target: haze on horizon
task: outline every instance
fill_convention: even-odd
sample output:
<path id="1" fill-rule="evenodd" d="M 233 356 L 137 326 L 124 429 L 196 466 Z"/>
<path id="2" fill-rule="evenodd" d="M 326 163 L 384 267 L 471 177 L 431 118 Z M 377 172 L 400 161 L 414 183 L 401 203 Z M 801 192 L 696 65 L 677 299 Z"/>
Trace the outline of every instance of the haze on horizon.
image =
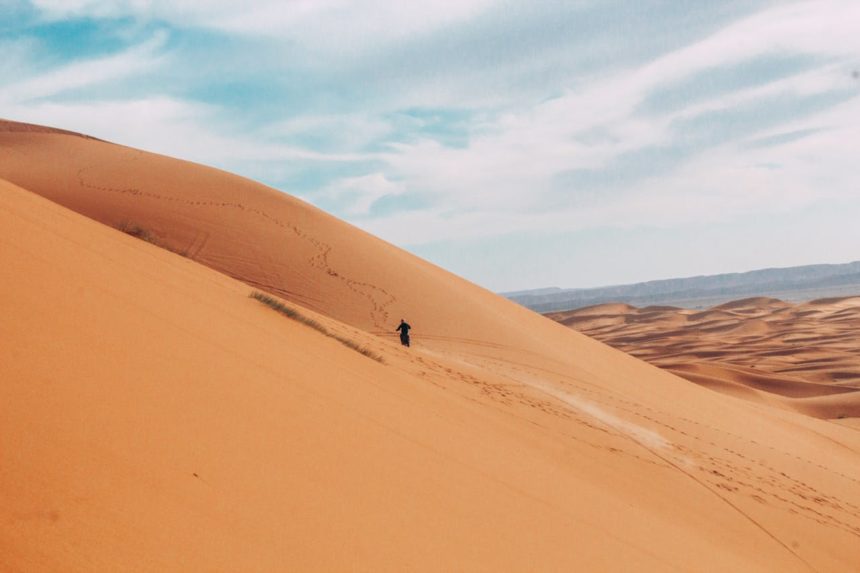
<path id="1" fill-rule="evenodd" d="M 358 3 L 339 0 L 234 2 L 57 0 L 0 0 L 0 117 L 76 130 L 115 142 L 223 168 L 299 196 L 341 218 L 495 291 L 548 287 L 583 287 L 775 267 L 856 260 L 860 234 L 860 189 L 855 146 L 860 137 L 860 4 L 851 0 L 678 2 L 624 3 L 467 0 L 411 4 L 380 0 Z"/>

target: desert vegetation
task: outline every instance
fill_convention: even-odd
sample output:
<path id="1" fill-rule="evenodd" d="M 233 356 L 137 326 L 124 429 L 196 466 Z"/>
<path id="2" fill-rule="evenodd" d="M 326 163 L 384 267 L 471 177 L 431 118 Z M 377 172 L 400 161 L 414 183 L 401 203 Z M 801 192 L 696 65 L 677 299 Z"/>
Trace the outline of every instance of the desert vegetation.
<path id="1" fill-rule="evenodd" d="M 129 235 L 184 257 L 188 257 L 188 252 L 185 250 L 178 250 L 166 244 L 159 239 L 157 235 L 148 229 L 132 222 L 127 221 L 123 221 L 115 227 L 122 232 Z"/>
<path id="2" fill-rule="evenodd" d="M 302 314 L 298 311 L 275 298 L 257 291 L 253 291 L 249 296 L 285 316 L 312 328 L 328 337 L 333 338 L 345 346 L 367 357 L 384 364 L 384 359 L 376 353 L 350 339 L 341 336 L 328 330 L 327 328 L 317 321 Z"/>
<path id="3" fill-rule="evenodd" d="M 129 221 L 122 221 L 117 227 L 118 230 L 129 235 L 157 246 L 162 246 L 155 235 L 147 229 Z"/>

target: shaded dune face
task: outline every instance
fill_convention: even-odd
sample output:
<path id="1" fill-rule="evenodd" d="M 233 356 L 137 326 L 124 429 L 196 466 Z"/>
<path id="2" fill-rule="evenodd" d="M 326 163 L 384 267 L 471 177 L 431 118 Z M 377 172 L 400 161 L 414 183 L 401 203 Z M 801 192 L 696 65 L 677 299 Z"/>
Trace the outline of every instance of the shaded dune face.
<path id="1" fill-rule="evenodd" d="M 605 305 L 546 315 L 559 322 L 703 386 L 732 395 L 793 409 L 819 418 L 842 419 L 860 417 L 860 303 L 860 297 L 830 298 L 799 304 L 793 304 L 770 298 L 758 297 L 728 303 L 700 312 L 676 308 L 653 309 Z"/>
<path id="2" fill-rule="evenodd" d="M 825 421 L 712 392 L 548 320 L 362 232 L 286 194 L 217 170 L 75 135 L 7 125 L 0 135 L 0 297 L 0 342 L 7 351 L 0 366 L 0 571 L 395 571 L 414 570 L 667 571 L 847 571 L 860 562 L 860 432 Z M 272 293 L 335 336 L 327 336 L 248 298 L 254 289 Z M 401 317 L 413 325 L 413 347 L 402 349 L 393 331 Z M 342 338 L 381 357 L 379 363 L 338 342 Z M 672 313 L 660 308 L 648 311 L 672 324 Z"/>

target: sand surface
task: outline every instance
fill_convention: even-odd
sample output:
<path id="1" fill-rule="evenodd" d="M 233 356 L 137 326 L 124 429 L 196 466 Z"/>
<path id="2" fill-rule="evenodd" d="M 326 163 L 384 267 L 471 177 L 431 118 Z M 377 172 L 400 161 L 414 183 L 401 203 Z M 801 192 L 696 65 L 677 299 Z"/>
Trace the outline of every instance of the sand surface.
<path id="1" fill-rule="evenodd" d="M 860 561 L 860 434 L 855 427 L 712 392 L 546 319 L 368 235 L 292 197 L 224 172 L 66 133 L 5 126 L 0 133 L 0 297 L 4 309 L 0 327 L 0 571 L 704 571 L 851 571 Z M 254 289 L 275 294 L 331 333 L 381 356 L 380 363 L 248 297 Z M 413 324 L 413 348 L 403 349 L 392 332 L 401 316 Z"/>
<path id="2" fill-rule="evenodd" d="M 815 417 L 840 420 L 860 417 L 860 300 L 859 296 L 827 299 L 795 304 L 771 298 L 750 298 L 727 303 L 702 312 L 665 306 L 640 308 L 625 305 L 609 304 L 546 315 L 552 319 L 701 385 L 734 396 L 795 410 Z"/>

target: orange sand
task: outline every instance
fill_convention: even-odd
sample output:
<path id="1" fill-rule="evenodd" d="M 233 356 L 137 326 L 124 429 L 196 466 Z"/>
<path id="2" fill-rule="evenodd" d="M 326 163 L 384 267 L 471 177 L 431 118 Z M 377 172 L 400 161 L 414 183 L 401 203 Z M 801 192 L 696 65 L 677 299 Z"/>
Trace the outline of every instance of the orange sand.
<path id="1" fill-rule="evenodd" d="M 625 305 L 603 305 L 547 315 L 559 322 L 706 387 L 735 396 L 794 410 L 816 417 L 833 419 L 860 418 L 860 297 L 818 300 L 802 304 L 791 304 L 775 299 L 759 297 L 735 301 L 701 312 L 670 307 L 648 307 L 640 309 Z"/>
<path id="2" fill-rule="evenodd" d="M 0 332 L 5 357 L 0 364 L 0 571 L 398 571 L 411 570 L 524 571 L 849 571 L 860 562 L 860 433 L 856 429 L 708 391 L 536 315 L 277 191 L 216 170 L 65 133 L 26 130 L 7 124 L 0 137 L 0 299 L 4 303 Z M 330 330 L 383 356 L 382 365 L 248 298 L 253 288 L 275 293 Z M 408 351 L 397 344 L 392 332 L 401 315 L 413 325 L 414 346 Z M 110 228 L 122 224 L 142 230 L 163 249 Z"/>

